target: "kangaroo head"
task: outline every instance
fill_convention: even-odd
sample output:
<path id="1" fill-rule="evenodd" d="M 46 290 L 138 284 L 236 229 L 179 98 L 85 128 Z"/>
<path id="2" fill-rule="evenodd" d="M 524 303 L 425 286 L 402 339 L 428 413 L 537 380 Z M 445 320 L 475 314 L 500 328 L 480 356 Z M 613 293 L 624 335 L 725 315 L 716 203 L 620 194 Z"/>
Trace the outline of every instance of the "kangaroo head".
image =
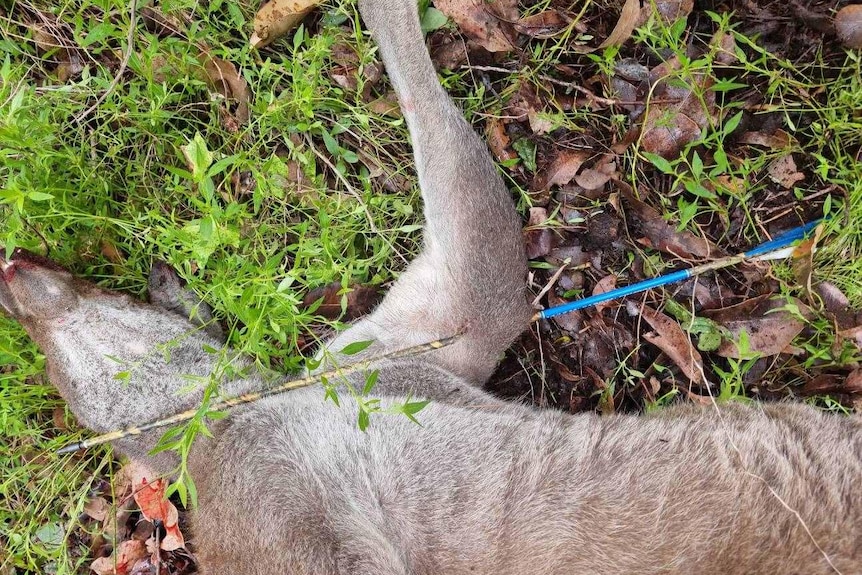
<path id="1" fill-rule="evenodd" d="M 72 313 L 80 304 L 80 295 L 89 295 L 95 287 L 75 279 L 72 275 L 52 261 L 19 248 L 14 251 L 10 259 L 0 258 L 0 307 L 7 314 L 21 323 L 30 334 L 41 323 L 59 319 Z"/>
<path id="2" fill-rule="evenodd" d="M 168 296 L 178 294 L 178 281 L 166 281 L 166 266 L 157 266 L 154 273 L 159 281 L 150 281 L 151 289 L 164 288 L 152 298 L 161 305 L 148 304 L 126 295 L 109 291 L 74 276 L 53 262 L 24 250 L 16 250 L 10 259 L 0 258 L 0 309 L 20 323 L 46 356 L 48 376 L 83 425 L 100 432 L 150 421 L 195 405 L 201 395 L 187 391 L 199 389 L 194 383 L 208 377 L 217 361 L 211 350 L 224 344 L 196 324 Z"/>

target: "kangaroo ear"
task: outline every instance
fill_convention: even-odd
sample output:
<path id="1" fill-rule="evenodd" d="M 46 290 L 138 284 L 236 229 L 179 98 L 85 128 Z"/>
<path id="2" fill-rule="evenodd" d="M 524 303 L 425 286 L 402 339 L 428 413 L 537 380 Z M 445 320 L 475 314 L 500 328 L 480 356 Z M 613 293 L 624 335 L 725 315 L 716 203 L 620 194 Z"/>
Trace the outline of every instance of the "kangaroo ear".
<path id="1" fill-rule="evenodd" d="M 222 341 L 225 339 L 224 333 L 219 323 L 213 316 L 211 307 L 200 299 L 193 291 L 184 288 L 182 281 L 173 269 L 163 261 L 156 261 L 152 266 L 148 281 L 149 303 L 180 315 L 203 328 L 205 332 Z"/>

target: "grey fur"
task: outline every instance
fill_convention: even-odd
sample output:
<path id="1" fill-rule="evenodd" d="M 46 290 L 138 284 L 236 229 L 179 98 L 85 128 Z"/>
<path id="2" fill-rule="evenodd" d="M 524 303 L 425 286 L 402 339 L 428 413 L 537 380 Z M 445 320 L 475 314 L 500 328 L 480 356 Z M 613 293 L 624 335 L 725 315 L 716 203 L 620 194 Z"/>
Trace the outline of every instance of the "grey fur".
<path id="1" fill-rule="evenodd" d="M 802 405 L 666 409 L 657 416 L 574 416 L 498 401 L 480 390 L 502 352 L 525 326 L 529 311 L 524 298 L 525 261 L 513 205 L 484 147 L 438 84 L 422 41 L 414 0 L 359 0 L 363 19 L 374 35 L 410 127 L 426 214 L 426 246 L 377 310 L 329 343 L 335 353 L 349 341 L 376 339 L 366 355 L 468 330 L 459 344 L 413 360 L 381 364 L 375 393 L 386 403 L 401 401 L 408 392 L 436 400 L 421 413 L 421 428 L 401 417 L 378 417 L 366 434 L 356 429 L 357 406 L 344 395 L 341 408 L 324 401 L 321 389 L 306 388 L 241 408 L 213 426 L 214 439 L 199 439 L 189 458 L 201 499 L 192 526 L 203 574 L 418 574 L 692 573 L 755 574 L 862 573 L 862 424 L 859 417 L 833 417 Z M 149 421 L 195 406 L 200 393 L 180 394 L 189 374 L 207 376 L 217 360 L 202 347 L 223 344 L 188 319 L 188 301 L 171 282 L 153 283 L 155 307 L 97 288 L 20 251 L 11 261 L 0 260 L 0 306 L 19 321 L 47 355 L 49 376 L 82 423 L 98 432 Z M 165 474 L 177 463 L 168 456 L 148 457 L 154 435 L 119 442 L 117 448 Z M 226 383 L 225 392 L 234 393 L 262 386 L 260 377 L 249 374 Z M 121 369 L 131 372 L 128 384 L 113 377 Z"/>

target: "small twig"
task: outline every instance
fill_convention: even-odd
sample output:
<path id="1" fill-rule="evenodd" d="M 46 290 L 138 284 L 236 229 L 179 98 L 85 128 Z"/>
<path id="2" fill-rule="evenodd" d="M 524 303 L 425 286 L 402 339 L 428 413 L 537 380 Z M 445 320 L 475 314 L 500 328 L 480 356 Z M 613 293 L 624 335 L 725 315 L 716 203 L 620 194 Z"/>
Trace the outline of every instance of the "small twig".
<path id="1" fill-rule="evenodd" d="M 91 113 L 97 109 L 116 88 L 121 78 L 128 66 L 132 52 L 134 48 L 134 35 L 136 26 L 137 14 L 136 6 L 137 0 L 130 0 L 129 11 L 130 22 L 126 40 L 126 49 L 122 59 L 118 70 L 107 89 L 98 97 L 95 103 L 80 114 L 75 117 L 74 121 L 79 124 Z"/>
<path id="2" fill-rule="evenodd" d="M 264 398 L 316 384 L 325 378 L 339 378 L 366 369 L 372 364 L 380 361 L 412 357 L 451 345 L 460 338 L 461 332 L 452 336 L 381 354 L 343 367 L 339 367 L 300 379 L 288 381 L 274 387 L 227 398 L 215 402 L 209 406 L 208 411 L 219 411 L 258 401 Z M 144 424 L 110 432 L 76 443 L 58 449 L 57 454 L 65 454 L 146 432 L 157 428 L 180 423 L 193 419 L 199 411 L 197 407 L 165 418 Z"/>
<path id="3" fill-rule="evenodd" d="M 571 262 L 571 258 L 566 258 L 563 263 L 554 273 L 545 285 L 531 302 L 531 305 L 534 309 L 539 307 L 539 302 L 544 295 L 548 293 L 555 284 L 561 275 L 568 267 Z"/>
<path id="4" fill-rule="evenodd" d="M 640 102 L 625 102 L 620 100 L 607 98 L 597 95 L 593 92 L 573 82 L 568 82 L 555 79 L 549 76 L 544 75 L 540 77 L 546 81 L 559 86 L 569 88 L 581 93 L 588 97 L 591 100 L 604 105 L 611 106 L 627 104 L 633 105 L 640 104 Z"/>

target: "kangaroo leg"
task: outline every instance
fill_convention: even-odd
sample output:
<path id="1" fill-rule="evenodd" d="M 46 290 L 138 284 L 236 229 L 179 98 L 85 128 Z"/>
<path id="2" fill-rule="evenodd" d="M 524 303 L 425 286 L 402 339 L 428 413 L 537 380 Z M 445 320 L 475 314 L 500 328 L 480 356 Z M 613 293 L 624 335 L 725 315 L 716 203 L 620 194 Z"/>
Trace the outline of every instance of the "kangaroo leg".
<path id="1" fill-rule="evenodd" d="M 423 251 L 400 277 L 376 311 L 333 340 L 328 347 L 336 352 L 351 341 L 376 340 L 369 353 L 399 348 L 464 331 L 464 335 L 454 345 L 428 354 L 430 360 L 475 384 L 482 384 L 490 375 L 503 352 L 527 325 L 530 311 L 524 295 L 526 264 L 518 219 L 512 200 L 485 146 L 440 85 L 423 41 L 415 0 L 360 0 L 359 7 L 363 20 L 374 36 L 409 129 L 424 206 L 425 225 Z"/>

